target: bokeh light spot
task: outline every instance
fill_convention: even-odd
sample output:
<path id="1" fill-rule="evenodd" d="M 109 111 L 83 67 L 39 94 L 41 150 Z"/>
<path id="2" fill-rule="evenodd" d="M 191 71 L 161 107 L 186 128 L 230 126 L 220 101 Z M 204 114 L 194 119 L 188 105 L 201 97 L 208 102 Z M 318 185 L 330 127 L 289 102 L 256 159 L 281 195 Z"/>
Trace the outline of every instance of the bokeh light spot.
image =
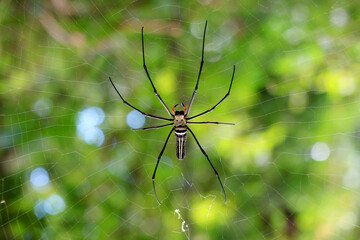
<path id="1" fill-rule="evenodd" d="M 340 27 L 342 27 L 346 25 L 348 21 L 349 17 L 347 11 L 342 8 L 338 8 L 331 11 L 330 16 L 330 20 L 333 25 Z"/>
<path id="2" fill-rule="evenodd" d="M 350 188 L 355 189 L 359 187 L 360 185 L 360 174 L 357 170 L 353 168 L 349 168 L 344 175 L 342 180 L 343 184 L 346 188 Z"/>
<path id="3" fill-rule="evenodd" d="M 298 44 L 302 41 L 306 34 L 305 33 L 301 28 L 296 27 L 292 27 L 283 33 L 282 37 L 283 37 L 285 41 L 292 45 L 294 45 Z"/>
<path id="4" fill-rule="evenodd" d="M 355 213 L 351 211 L 349 211 L 344 213 L 343 214 L 339 220 L 339 227 L 343 230 L 351 230 L 356 227 L 357 219 L 357 217 Z"/>
<path id="5" fill-rule="evenodd" d="M 100 146 L 104 143 L 105 137 L 103 132 L 100 128 L 96 127 L 101 124 L 104 120 L 105 118 L 105 114 L 103 110 L 101 108 L 97 107 L 91 107 L 79 112 L 77 120 L 77 136 L 88 144 L 91 145 Z"/>
<path id="6" fill-rule="evenodd" d="M 96 146 L 100 146 L 104 143 L 105 137 L 103 131 L 96 127 L 90 127 L 92 128 L 88 128 L 82 132 L 82 138 L 87 144 Z"/>
<path id="7" fill-rule="evenodd" d="M 40 167 L 33 170 L 30 175 L 30 181 L 32 185 L 35 190 L 39 190 L 39 189 L 44 187 L 49 184 L 49 177 L 48 173 L 44 168 Z"/>
<path id="8" fill-rule="evenodd" d="M 129 127 L 133 129 L 138 129 L 144 126 L 145 122 L 145 117 L 139 112 L 135 110 L 132 110 L 127 116 L 126 121 Z"/>
<path id="9" fill-rule="evenodd" d="M 298 22 L 298 23 L 307 21 L 309 13 L 309 10 L 307 6 L 305 5 L 296 5 L 291 11 L 292 19 L 294 22 Z"/>
<path id="10" fill-rule="evenodd" d="M 101 108 L 97 107 L 91 107 L 81 111 L 78 115 L 77 125 L 78 124 L 80 124 L 89 127 L 100 125 L 104 120 L 105 118 L 105 114 L 103 110 Z"/>
<path id="11" fill-rule="evenodd" d="M 53 104 L 51 100 L 47 98 L 40 98 L 33 104 L 32 108 L 35 113 L 40 117 L 45 117 L 50 115 L 52 111 Z"/>
<path id="12" fill-rule="evenodd" d="M 41 219 L 45 217 L 46 213 L 44 209 L 44 201 L 42 200 L 40 200 L 36 202 L 34 208 L 34 212 L 35 216 L 39 219 Z"/>
<path id="13" fill-rule="evenodd" d="M 330 155 L 330 150 L 329 146 L 325 143 L 321 142 L 318 142 L 314 144 L 311 150 L 311 156 L 313 160 L 318 161 L 325 161 Z"/>
<path id="14" fill-rule="evenodd" d="M 348 96 L 354 93 L 356 89 L 356 83 L 354 77 L 349 73 L 344 73 L 340 78 L 338 82 L 338 87 L 340 94 L 344 96 Z"/>
<path id="15" fill-rule="evenodd" d="M 56 215 L 64 211 L 65 209 L 65 203 L 63 199 L 63 198 L 56 194 L 54 194 L 52 195 L 44 201 L 44 211 L 48 214 L 52 215 Z"/>

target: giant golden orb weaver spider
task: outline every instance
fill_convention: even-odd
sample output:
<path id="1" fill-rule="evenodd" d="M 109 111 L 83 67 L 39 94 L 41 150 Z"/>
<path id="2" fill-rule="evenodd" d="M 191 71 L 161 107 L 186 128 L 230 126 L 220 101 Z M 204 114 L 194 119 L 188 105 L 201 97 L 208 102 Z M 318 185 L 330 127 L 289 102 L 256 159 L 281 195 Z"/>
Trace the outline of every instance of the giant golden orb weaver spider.
<path id="1" fill-rule="evenodd" d="M 152 81 L 145 62 L 143 26 L 142 29 L 142 45 L 143 67 L 156 96 L 164 107 L 171 118 L 164 118 L 149 114 L 142 111 L 128 103 L 122 96 L 112 81 L 111 76 L 109 79 L 112 85 L 123 102 L 125 104 L 147 117 L 160 120 L 169 121 L 172 123 L 151 127 L 141 128 L 135 130 L 145 130 L 162 128 L 169 126 L 173 126 L 165 141 L 164 145 L 158 157 L 152 178 L 154 194 L 158 203 L 161 204 L 158 198 L 155 187 L 155 177 L 158 166 L 170 136 L 174 130 L 175 131 L 176 149 L 176 155 L 179 160 L 185 159 L 185 145 L 187 137 L 187 129 L 191 133 L 200 149 L 210 164 L 219 182 L 223 192 L 226 204 L 227 197 L 224 188 L 217 171 L 210 160 L 207 154 L 200 144 L 195 135 L 188 125 L 191 124 L 218 124 L 235 125 L 231 123 L 215 122 L 205 121 L 207 122 L 191 122 L 189 121 L 212 111 L 229 96 L 233 81 L 235 72 L 235 64 L 233 67 L 232 77 L 228 91 L 222 99 L 211 108 L 203 112 L 188 118 L 198 87 L 198 86 L 204 62 L 204 53 L 205 37 L 207 26 L 207 20 L 204 29 L 202 44 L 202 55 L 199 72 L 196 85 L 187 109 L 182 102 L 183 111 L 175 111 L 175 109 L 179 104 L 175 105 L 171 112 L 158 93 Z"/>

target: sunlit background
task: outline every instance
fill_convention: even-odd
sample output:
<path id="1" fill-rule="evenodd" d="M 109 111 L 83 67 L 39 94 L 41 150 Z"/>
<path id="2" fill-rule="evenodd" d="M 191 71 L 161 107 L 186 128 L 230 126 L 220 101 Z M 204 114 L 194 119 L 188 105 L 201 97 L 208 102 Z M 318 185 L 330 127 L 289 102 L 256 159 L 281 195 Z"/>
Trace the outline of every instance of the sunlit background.
<path id="1" fill-rule="evenodd" d="M 155 1 L 65 0 L 21 1 L 1 0 L 0 8 L 0 239 L 259 239 L 359 239 L 360 233 L 360 157 L 359 150 L 360 108 L 359 82 L 360 70 L 360 3 L 356 1 L 288 1 L 282 0 L 260 1 L 227 1 L 209 0 L 187 1 Z M 218 180 L 190 133 L 186 145 L 186 158 L 180 162 L 176 157 L 176 140 L 171 136 L 158 168 L 155 182 L 161 206 L 156 202 L 151 181 L 157 158 L 172 127 L 145 131 L 134 131 L 140 128 L 168 123 L 148 118 L 123 104 L 108 79 L 110 75 L 119 91 L 127 101 L 147 113 L 168 118 L 166 111 L 156 97 L 142 66 L 141 27 L 144 27 L 146 63 L 157 90 L 169 108 L 182 102 L 188 107 L 200 67 L 202 36 L 206 19 L 208 24 L 205 46 L 205 62 L 197 94 L 190 115 L 194 115 L 210 108 L 226 94 L 231 80 L 232 66 L 237 65 L 231 95 L 212 112 L 202 117 L 198 121 L 233 122 L 236 126 L 190 125 L 217 170 L 224 185 L 228 200 L 226 204 Z"/>

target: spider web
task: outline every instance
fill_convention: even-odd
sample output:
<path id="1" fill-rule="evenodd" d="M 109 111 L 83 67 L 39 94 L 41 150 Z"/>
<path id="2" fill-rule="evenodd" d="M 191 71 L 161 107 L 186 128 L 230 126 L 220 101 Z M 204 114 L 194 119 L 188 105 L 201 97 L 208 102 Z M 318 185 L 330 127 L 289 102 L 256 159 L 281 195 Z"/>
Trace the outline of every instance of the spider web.
<path id="1" fill-rule="evenodd" d="M 0 239 L 7 239 L 241 239 L 357 239 L 359 230 L 358 208 L 360 176 L 358 137 L 360 100 L 358 92 L 359 54 L 359 4 L 351 1 L 228 1 L 200 0 L 196 2 L 164 1 L 73 1 L 63 0 L 41 1 L 15 1 L 5 0 L 0 2 L 1 57 L 0 68 L 1 103 L 0 134 L 1 159 L 0 166 Z M 205 50 L 205 62 L 198 91 L 190 115 L 202 112 L 217 103 L 228 90 L 233 65 L 237 66 L 231 95 L 211 113 L 200 120 L 234 122 L 236 126 L 192 125 L 192 129 L 218 171 L 228 197 L 226 205 L 217 179 L 192 137 L 188 136 L 186 159 L 176 160 L 174 136 L 171 136 L 158 169 L 155 183 L 162 206 L 157 204 L 153 191 L 151 178 L 157 159 L 170 128 L 147 131 L 131 131 L 129 125 L 135 127 L 161 125 L 161 121 L 143 118 L 123 104 L 107 79 L 110 75 L 126 100 L 145 112 L 168 118 L 166 111 L 154 95 L 142 67 L 141 29 L 144 25 L 146 63 L 157 90 L 169 108 L 183 101 L 187 107 L 195 85 L 201 58 L 201 42 L 205 21 L 208 20 Z"/>

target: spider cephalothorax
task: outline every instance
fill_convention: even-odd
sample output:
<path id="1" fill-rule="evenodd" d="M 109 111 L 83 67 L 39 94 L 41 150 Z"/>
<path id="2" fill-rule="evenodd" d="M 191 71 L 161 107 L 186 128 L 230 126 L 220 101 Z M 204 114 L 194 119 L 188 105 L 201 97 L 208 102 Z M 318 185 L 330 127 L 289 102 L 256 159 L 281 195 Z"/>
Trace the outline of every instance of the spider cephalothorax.
<path id="1" fill-rule="evenodd" d="M 182 102 L 182 108 L 183 106 L 184 110 L 179 110 L 175 111 L 175 108 L 179 106 L 179 104 L 176 104 L 173 108 L 172 110 L 174 114 L 174 120 L 175 134 L 176 132 L 176 127 L 186 126 L 186 120 L 185 116 L 186 112 L 186 108 L 184 104 Z"/>
<path id="2" fill-rule="evenodd" d="M 220 124 L 235 125 L 230 123 L 214 122 L 189 122 L 189 120 L 199 117 L 212 111 L 223 101 L 229 96 L 233 81 L 235 72 L 235 66 L 234 64 L 232 76 L 230 84 L 228 91 L 224 97 L 216 104 L 211 108 L 201 113 L 191 117 L 188 117 L 192 105 L 197 91 L 200 78 L 203 66 L 205 38 L 205 36 L 207 25 L 207 20 L 205 24 L 203 39 L 202 44 L 202 56 L 200 64 L 200 68 L 194 92 L 193 93 L 189 105 L 187 109 L 183 103 L 181 104 L 184 110 L 179 110 L 175 111 L 175 108 L 179 106 L 177 103 L 172 110 L 174 114 L 172 114 L 158 93 L 152 81 L 148 71 L 145 62 L 144 44 L 143 31 L 142 27 L 142 46 L 143 66 L 148 79 L 153 89 L 155 94 L 170 116 L 171 118 L 158 117 L 154 115 L 148 114 L 138 109 L 126 102 L 117 89 L 112 81 L 110 77 L 109 78 L 112 85 L 124 103 L 128 106 L 138 111 L 145 116 L 151 118 L 173 122 L 168 124 L 153 127 L 149 127 L 138 129 L 136 130 L 143 130 L 156 129 L 169 126 L 173 126 L 165 141 L 164 145 L 158 157 L 157 161 L 152 178 L 153 183 L 153 187 L 156 199 L 160 205 L 160 201 L 158 199 L 155 188 L 155 177 L 158 166 L 170 136 L 174 130 L 175 131 L 176 149 L 176 155 L 179 160 L 185 159 L 185 146 L 187 138 L 187 131 L 189 131 L 194 138 L 201 151 L 208 161 L 217 177 L 222 189 L 226 204 L 226 194 L 219 176 L 215 168 L 209 158 L 192 131 L 188 126 L 190 124 Z"/>

